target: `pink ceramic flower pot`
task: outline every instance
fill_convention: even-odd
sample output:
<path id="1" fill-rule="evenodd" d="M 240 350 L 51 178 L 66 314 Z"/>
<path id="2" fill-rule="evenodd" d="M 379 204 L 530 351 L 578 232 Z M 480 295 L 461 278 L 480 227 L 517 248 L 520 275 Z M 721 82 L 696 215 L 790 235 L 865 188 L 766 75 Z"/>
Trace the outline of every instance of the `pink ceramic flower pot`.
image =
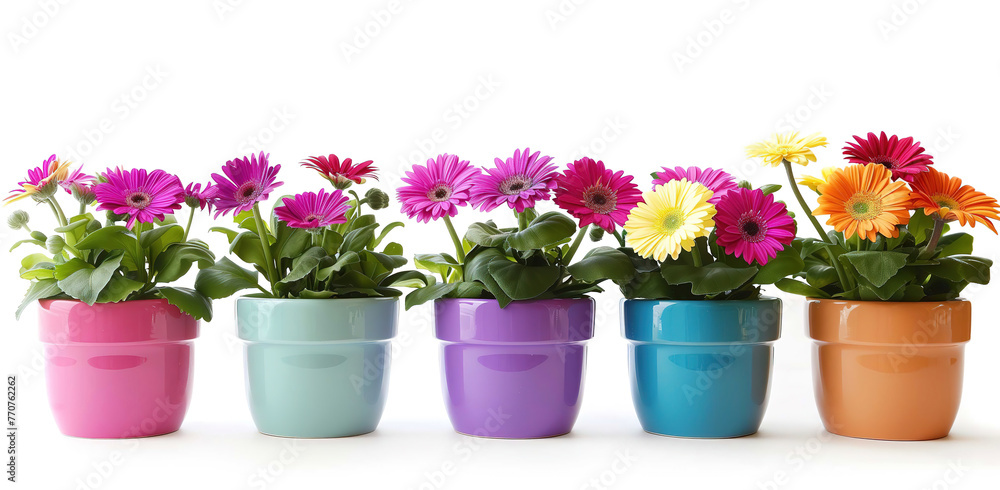
<path id="1" fill-rule="evenodd" d="M 142 300 L 90 305 L 74 300 L 41 300 L 39 313 L 40 337 L 45 346 L 47 388 L 51 407 L 59 429 L 66 435 L 90 438 L 124 438 L 154 436 L 176 431 L 182 423 L 190 399 L 193 362 L 192 344 L 198 333 L 198 321 L 163 300 Z"/>

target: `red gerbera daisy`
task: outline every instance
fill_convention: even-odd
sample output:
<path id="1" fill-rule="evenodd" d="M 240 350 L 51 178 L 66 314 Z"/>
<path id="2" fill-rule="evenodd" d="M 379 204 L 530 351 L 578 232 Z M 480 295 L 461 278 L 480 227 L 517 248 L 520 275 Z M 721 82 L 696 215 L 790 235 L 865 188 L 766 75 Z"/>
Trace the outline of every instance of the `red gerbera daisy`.
<path id="1" fill-rule="evenodd" d="M 843 148 L 844 154 L 849 162 L 866 165 L 871 164 L 883 165 L 891 171 L 893 181 L 901 179 L 907 182 L 912 182 L 917 175 L 928 170 L 928 166 L 933 164 L 932 157 L 924 153 L 924 148 L 911 137 L 900 139 L 895 135 L 889 137 L 882 131 L 880 136 L 876 136 L 874 132 L 869 132 L 866 140 L 857 135 L 853 136 L 857 143 L 847 142 L 847 146 Z"/>
<path id="2" fill-rule="evenodd" d="M 633 176 L 624 175 L 623 171 L 613 172 L 605 167 L 604 162 L 585 157 L 570 164 L 568 169 L 556 178 L 555 203 L 580 220 L 580 227 L 595 224 L 610 233 L 626 222 L 628 214 L 641 200 L 641 192 L 636 185 L 632 183 Z"/>
<path id="3" fill-rule="evenodd" d="M 372 165 L 371 159 L 360 163 L 354 163 L 349 157 L 341 161 L 334 153 L 327 156 L 309 157 L 306 162 L 302 162 L 302 166 L 316 170 L 326 179 L 332 183 L 336 189 L 346 189 L 353 183 L 362 184 L 368 177 L 379 180 L 375 173 L 378 169 Z"/>

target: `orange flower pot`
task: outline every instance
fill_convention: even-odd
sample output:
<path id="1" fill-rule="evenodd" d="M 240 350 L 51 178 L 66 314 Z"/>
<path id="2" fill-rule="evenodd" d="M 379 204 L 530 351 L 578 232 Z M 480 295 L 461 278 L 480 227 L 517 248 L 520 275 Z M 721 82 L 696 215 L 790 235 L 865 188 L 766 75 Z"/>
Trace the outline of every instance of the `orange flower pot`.
<path id="1" fill-rule="evenodd" d="M 817 404 L 826 429 L 835 434 L 860 438 L 890 440 L 929 440 L 947 436 L 958 413 L 962 389 L 965 343 L 970 340 L 971 320 L 971 303 L 965 300 L 938 302 L 888 302 L 809 299 L 807 303 L 807 330 L 813 342 L 813 376 Z"/>

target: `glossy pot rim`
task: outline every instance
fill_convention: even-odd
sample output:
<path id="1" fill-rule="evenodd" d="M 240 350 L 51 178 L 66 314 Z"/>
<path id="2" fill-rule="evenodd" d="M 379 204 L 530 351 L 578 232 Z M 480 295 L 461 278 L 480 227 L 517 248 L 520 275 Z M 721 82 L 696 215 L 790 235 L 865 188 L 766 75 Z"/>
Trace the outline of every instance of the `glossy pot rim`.
<path id="1" fill-rule="evenodd" d="M 162 298 L 157 298 L 104 303 L 90 305 L 78 299 L 39 299 L 39 335 L 42 342 L 56 345 L 79 344 L 103 344 L 147 342 L 172 342 L 193 340 L 199 336 L 199 321 Z"/>
<path id="2" fill-rule="evenodd" d="M 621 299 L 620 304 L 621 334 L 627 339 L 633 342 L 684 344 L 699 344 L 742 343 L 748 344 L 771 343 L 780 338 L 782 309 L 783 304 L 780 298 L 764 296 L 755 300 L 675 300 Z"/>
<path id="3" fill-rule="evenodd" d="M 864 301 L 814 298 L 806 298 L 806 334 L 817 342 L 866 344 L 892 346 L 911 346 L 916 347 L 965 343 L 971 339 L 971 314 L 972 302 L 963 298 L 948 301 L 900 302 Z"/>
<path id="4" fill-rule="evenodd" d="M 326 298 L 320 299 L 285 298 L 255 298 L 239 297 L 235 303 L 237 337 L 246 342 L 296 343 L 351 342 L 366 342 L 387 341 L 395 337 L 398 321 L 399 297 Z"/>
<path id="5" fill-rule="evenodd" d="M 434 301 L 435 334 L 438 339 L 447 342 L 491 344 L 546 344 L 583 342 L 593 337 L 596 302 L 592 297 L 577 298 L 560 298 L 514 301 L 501 309 L 496 299 L 468 298 L 442 298 Z"/>

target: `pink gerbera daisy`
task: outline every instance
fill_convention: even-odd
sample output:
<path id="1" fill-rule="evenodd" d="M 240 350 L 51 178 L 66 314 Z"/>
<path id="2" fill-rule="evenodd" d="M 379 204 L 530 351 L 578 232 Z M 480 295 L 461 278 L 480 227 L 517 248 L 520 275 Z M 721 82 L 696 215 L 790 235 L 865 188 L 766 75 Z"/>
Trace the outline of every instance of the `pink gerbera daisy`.
<path id="1" fill-rule="evenodd" d="M 496 158 L 494 168 L 489 169 L 475 178 L 472 185 L 470 202 L 484 211 L 490 211 L 505 203 L 519 213 L 533 206 L 537 200 L 546 200 L 550 198 L 549 190 L 556 188 L 555 178 L 557 174 L 555 165 L 548 165 L 553 157 L 545 156 L 539 157 L 539 152 L 530 153 L 530 148 L 525 148 L 523 152 L 519 149 L 506 161 Z"/>
<path id="2" fill-rule="evenodd" d="M 927 171 L 929 165 L 933 164 L 932 157 L 924 153 L 924 148 L 911 137 L 900 139 L 895 135 L 887 138 L 886 132 L 881 132 L 881 136 L 876 136 L 874 132 L 869 132 L 866 140 L 857 135 L 853 136 L 857 143 L 847 142 L 843 153 L 849 162 L 866 165 L 871 164 L 883 165 L 891 171 L 893 181 L 901 179 L 907 182 L 912 182 L 916 175 Z"/>
<path id="3" fill-rule="evenodd" d="M 92 184 L 96 181 L 96 177 L 82 173 L 82 165 L 75 169 L 59 182 L 60 186 L 64 188 L 66 192 L 72 194 L 75 187 L 76 187 L 82 184 Z"/>
<path id="4" fill-rule="evenodd" d="M 325 227 L 334 224 L 347 222 L 345 214 L 348 209 L 348 198 L 338 189 L 329 194 L 322 188 L 319 193 L 309 192 L 297 194 L 292 198 L 287 197 L 282 198 L 283 206 L 276 207 L 274 211 L 278 218 L 294 228 L 316 228 Z"/>
<path id="5" fill-rule="evenodd" d="M 722 246 L 727 254 L 742 258 L 749 264 L 756 262 L 760 265 L 764 265 L 787 245 L 791 244 L 795 234 L 795 221 L 788 214 L 785 204 L 775 201 L 772 194 L 765 195 L 760 189 L 753 190 L 742 188 L 728 192 L 726 197 L 716 205 L 717 212 L 715 216 L 717 240 L 718 245 Z"/>
<path id="6" fill-rule="evenodd" d="M 149 223 L 164 219 L 165 215 L 172 214 L 174 210 L 181 208 L 181 204 L 184 200 L 184 191 L 177 177 L 162 170 L 148 172 L 144 169 L 124 170 L 117 168 L 113 170 L 109 169 L 103 174 L 106 181 L 97 185 L 94 190 L 99 205 L 97 211 L 109 210 L 116 214 L 129 216 L 127 226 L 132 227 L 135 222 Z"/>
<path id="7" fill-rule="evenodd" d="M 585 157 L 570 164 L 568 169 L 556 178 L 555 203 L 580 220 L 580 227 L 595 224 L 610 233 L 626 222 L 628 214 L 641 200 L 641 192 L 636 185 L 632 183 L 633 176 L 624 175 L 623 171 L 613 172 L 605 167 L 604 162 Z"/>
<path id="8" fill-rule="evenodd" d="M 328 156 L 309 157 L 306 162 L 302 162 L 302 166 L 313 169 L 318 172 L 338 189 L 345 189 L 353 183 L 362 184 L 368 177 L 378 180 L 375 173 L 378 169 L 372 165 L 371 159 L 360 163 L 353 163 L 349 157 L 341 161 L 334 153 Z"/>
<path id="9" fill-rule="evenodd" d="M 402 211 L 412 218 L 416 215 L 417 221 L 427 222 L 446 216 L 452 217 L 456 215 L 458 206 L 464 206 L 469 199 L 474 177 L 480 175 L 480 170 L 465 160 L 460 160 L 457 155 L 443 154 L 434 159 L 428 159 L 426 166 L 415 165 L 411 171 L 407 171 L 402 179 L 407 185 L 400 187 L 397 191 L 398 198 L 403 203 Z"/>
<path id="10" fill-rule="evenodd" d="M 223 168 L 225 175 L 211 174 L 218 188 L 215 202 L 216 212 L 215 216 L 224 215 L 231 210 L 235 213 L 251 210 L 256 203 L 266 199 L 271 191 L 284 183 L 275 181 L 277 172 L 281 169 L 281 165 L 270 166 L 268 160 L 269 155 L 259 152 L 261 154 L 228 161 Z"/>
<path id="11" fill-rule="evenodd" d="M 37 201 L 41 202 L 53 196 L 58 188 L 58 183 L 65 178 L 68 172 L 67 162 L 60 162 L 54 153 L 38 167 L 29 170 L 27 179 L 18 183 L 19 188 L 14 189 L 4 201 L 13 202 L 29 196 Z"/>
<path id="12" fill-rule="evenodd" d="M 733 176 L 720 169 L 707 168 L 703 169 L 693 166 L 686 169 L 679 166 L 674 168 L 662 167 L 661 171 L 657 172 L 653 181 L 653 186 L 661 185 L 673 180 L 681 180 L 686 179 L 690 182 L 700 183 L 713 192 L 713 196 L 707 201 L 712 204 L 716 204 L 730 191 L 735 190 L 738 186 Z"/>
<path id="13" fill-rule="evenodd" d="M 197 207 L 203 210 L 207 207 L 210 213 L 219 188 L 207 182 L 203 190 L 200 183 L 189 183 L 184 190 L 185 203 L 192 208 Z"/>

